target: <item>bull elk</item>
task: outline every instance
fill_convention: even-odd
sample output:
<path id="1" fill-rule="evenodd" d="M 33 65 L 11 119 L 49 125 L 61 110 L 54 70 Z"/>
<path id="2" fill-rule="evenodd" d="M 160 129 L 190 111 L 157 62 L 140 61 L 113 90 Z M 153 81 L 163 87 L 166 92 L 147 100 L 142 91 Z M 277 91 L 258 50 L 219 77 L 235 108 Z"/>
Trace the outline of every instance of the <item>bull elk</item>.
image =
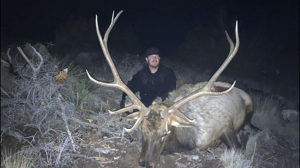
<path id="1" fill-rule="evenodd" d="M 108 87 L 117 88 L 125 92 L 132 101 L 131 105 L 113 112 L 109 111 L 112 114 L 118 114 L 135 109 L 139 111 L 126 116 L 130 119 L 136 120 L 135 124 L 130 128 L 124 128 L 126 132 L 131 132 L 140 127 L 143 136 L 142 145 L 142 150 L 139 161 L 140 165 L 148 167 L 156 167 L 159 163 L 160 154 L 164 151 L 168 150 L 172 150 L 178 147 L 182 147 L 190 149 L 197 148 L 204 150 L 213 144 L 219 139 L 225 143 L 228 147 L 238 147 L 240 146 L 235 133 L 241 127 L 244 122 L 246 115 L 253 110 L 252 100 L 249 95 L 242 90 L 235 87 L 235 80 L 232 85 L 224 82 L 216 82 L 217 79 L 236 54 L 239 47 L 238 22 L 236 22 L 235 29 L 236 44 L 233 43 L 226 31 L 225 32 L 228 41 L 230 45 L 230 50 L 228 55 L 224 62 L 214 74 L 208 82 L 202 82 L 192 85 L 185 85 L 170 93 L 168 98 L 160 104 L 156 104 L 146 107 L 126 85 L 121 80 L 108 50 L 107 41 L 111 30 L 122 12 L 121 10 L 115 17 L 113 12 L 110 25 L 106 31 L 103 39 L 101 35 L 98 26 L 97 14 L 96 17 L 96 29 L 100 44 L 105 57 L 111 69 L 114 78 L 113 82 L 109 83 L 98 81 L 91 77 L 87 70 L 85 70 L 90 80 L 99 85 Z"/>

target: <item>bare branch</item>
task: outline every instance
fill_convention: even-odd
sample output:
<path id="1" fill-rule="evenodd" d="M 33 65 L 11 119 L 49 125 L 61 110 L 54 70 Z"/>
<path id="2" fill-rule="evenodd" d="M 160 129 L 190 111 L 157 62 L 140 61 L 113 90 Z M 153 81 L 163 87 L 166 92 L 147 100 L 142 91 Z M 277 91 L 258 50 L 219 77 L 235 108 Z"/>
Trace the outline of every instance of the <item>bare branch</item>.
<path id="1" fill-rule="evenodd" d="M 63 104 L 61 102 L 61 97 L 62 99 L 61 95 L 59 95 L 58 100 L 60 101 L 60 105 L 62 114 L 62 117 L 64 121 L 67 132 L 73 148 L 73 151 L 76 152 L 75 145 L 70 131 L 69 128 L 67 121 L 67 119 L 65 113 L 65 108 Z"/>
<path id="2" fill-rule="evenodd" d="M 41 55 L 34 47 L 30 46 L 33 50 L 35 54 L 36 53 L 40 60 L 40 62 L 37 67 L 34 67 L 33 63 L 31 62 L 20 47 L 17 47 L 17 48 L 28 64 L 29 64 L 33 71 L 33 77 L 34 81 L 36 79 L 36 75 L 38 74 L 41 67 L 44 62 L 43 57 Z"/>
<path id="3" fill-rule="evenodd" d="M 1 92 L 7 96 L 8 98 L 12 98 L 11 97 L 1 86 Z"/>
<path id="4" fill-rule="evenodd" d="M 64 149 L 68 142 L 68 138 L 66 138 L 63 144 L 64 145 L 61 145 L 59 149 L 59 153 L 57 157 L 55 165 L 58 166 L 59 165 L 59 161 L 61 157 L 61 155 L 64 150 Z"/>

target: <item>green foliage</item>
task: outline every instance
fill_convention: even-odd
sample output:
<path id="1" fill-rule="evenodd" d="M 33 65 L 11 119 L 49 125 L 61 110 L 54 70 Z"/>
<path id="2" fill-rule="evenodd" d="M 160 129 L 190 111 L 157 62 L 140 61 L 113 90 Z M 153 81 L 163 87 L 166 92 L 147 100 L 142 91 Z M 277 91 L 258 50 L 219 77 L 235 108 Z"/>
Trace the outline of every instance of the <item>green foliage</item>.
<path id="1" fill-rule="evenodd" d="M 77 110 L 81 111 L 84 109 L 89 109 L 93 107 L 90 107 L 88 101 L 96 97 L 92 94 L 95 89 L 95 85 L 92 84 L 87 78 L 86 74 L 82 72 L 81 68 L 78 66 L 74 66 L 70 63 L 69 68 L 68 76 L 64 84 L 64 85 L 60 90 L 65 99 L 73 103 L 75 106 Z"/>

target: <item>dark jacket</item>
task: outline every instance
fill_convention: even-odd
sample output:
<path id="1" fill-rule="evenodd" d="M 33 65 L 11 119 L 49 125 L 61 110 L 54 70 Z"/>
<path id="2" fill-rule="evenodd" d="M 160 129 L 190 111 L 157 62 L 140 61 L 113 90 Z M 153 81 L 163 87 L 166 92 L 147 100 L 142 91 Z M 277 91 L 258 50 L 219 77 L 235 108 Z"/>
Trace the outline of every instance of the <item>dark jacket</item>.
<path id="1" fill-rule="evenodd" d="M 147 107 L 152 104 L 153 100 L 157 97 L 161 97 L 162 101 L 163 100 L 167 97 L 169 92 L 174 90 L 175 88 L 176 90 L 176 78 L 174 73 L 173 70 L 160 64 L 157 72 L 153 74 L 151 72 L 148 66 L 149 65 L 146 65 L 139 71 L 133 76 L 132 80 L 128 82 L 127 86 L 130 88 L 133 93 L 140 92 L 141 101 L 143 102 L 146 107 Z M 120 105 L 122 107 L 124 107 L 125 99 L 126 95 L 127 94 L 123 93 L 122 98 Z"/>

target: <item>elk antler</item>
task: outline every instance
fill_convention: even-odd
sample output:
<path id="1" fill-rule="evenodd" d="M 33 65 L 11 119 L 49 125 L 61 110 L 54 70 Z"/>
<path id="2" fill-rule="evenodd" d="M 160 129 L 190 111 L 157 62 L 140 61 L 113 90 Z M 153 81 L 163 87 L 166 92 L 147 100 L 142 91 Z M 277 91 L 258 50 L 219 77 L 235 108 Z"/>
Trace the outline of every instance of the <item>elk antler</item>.
<path id="1" fill-rule="evenodd" d="M 231 61 L 236 54 L 238 50 L 240 42 L 239 40 L 238 27 L 238 21 L 236 21 L 235 30 L 236 42 L 235 47 L 231 39 L 226 31 L 225 32 L 227 39 L 230 45 L 230 49 L 229 53 L 227 57 L 223 63 L 219 68 L 214 74 L 211 78 L 205 85 L 205 86 L 195 91 L 191 94 L 188 96 L 183 98 L 171 106 L 167 109 L 168 113 L 174 113 L 176 110 L 177 109 L 182 106 L 186 103 L 200 96 L 205 95 L 217 96 L 220 95 L 230 92 L 233 88 L 235 84 L 236 81 L 234 81 L 232 85 L 227 90 L 220 92 L 212 92 L 211 89 L 214 83 L 227 66 Z"/>
<path id="2" fill-rule="evenodd" d="M 114 17 L 114 13 L 113 11 L 111 22 L 104 36 L 104 38 L 103 39 L 99 30 L 98 23 L 97 14 L 95 21 L 96 25 L 96 29 L 99 41 L 104 55 L 110 67 L 113 74 L 114 79 L 113 82 L 109 83 L 98 81 L 91 77 L 87 69 L 86 72 L 90 80 L 99 85 L 108 87 L 117 88 L 121 90 L 127 94 L 131 100 L 132 100 L 133 104 L 127 107 L 118 110 L 113 112 L 109 110 L 109 113 L 114 114 L 118 114 L 135 109 L 139 109 L 139 116 L 133 127 L 129 129 L 125 128 L 124 128 L 126 132 L 131 132 L 136 129 L 143 119 L 145 115 L 146 117 L 150 111 L 136 96 L 122 81 L 111 58 L 109 51 L 108 52 L 107 42 L 109 35 L 109 34 L 117 20 L 123 11 L 121 11 L 115 16 L 117 17 Z"/>

